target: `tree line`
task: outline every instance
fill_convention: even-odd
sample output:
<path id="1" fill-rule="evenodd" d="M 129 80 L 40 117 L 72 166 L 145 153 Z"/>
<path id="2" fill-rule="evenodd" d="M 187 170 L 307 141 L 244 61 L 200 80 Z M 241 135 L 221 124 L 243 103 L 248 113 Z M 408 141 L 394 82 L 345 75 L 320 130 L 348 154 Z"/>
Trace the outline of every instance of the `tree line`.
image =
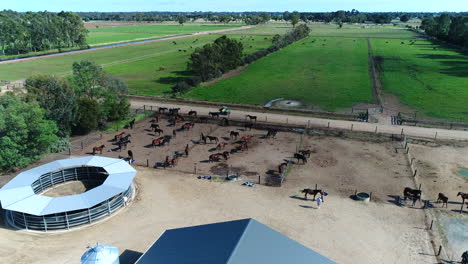
<path id="1" fill-rule="evenodd" d="M 182 93 L 194 86 L 196 86 L 203 82 L 219 77 L 223 74 L 239 67 L 253 62 L 267 55 L 308 36 L 310 32 L 310 28 L 306 24 L 301 24 L 289 32 L 281 36 L 276 34 L 272 40 L 272 44 L 269 48 L 261 50 L 249 55 L 244 55 L 243 50 L 243 45 L 240 41 L 223 36 L 217 39 L 213 42 L 195 50 L 191 55 L 187 64 L 187 69 L 192 75 L 185 80 L 178 82 L 172 89 L 174 93 Z"/>
<path id="2" fill-rule="evenodd" d="M 31 12 L 21 13 L 8 10 L 0 11 L 0 46 L 3 56 L 8 55 L 17 55 L 32 52 L 43 51 L 53 49 L 80 47 L 86 46 L 87 31 L 80 16 L 74 13 L 70 12 L 51 13 L 46 11 L 42 12 Z"/>
<path id="3" fill-rule="evenodd" d="M 435 17 L 427 17 L 422 20 L 420 28 L 424 30 L 427 35 L 434 37 L 440 40 L 443 40 L 456 45 L 468 48 L 468 16 L 454 16 L 444 13 L 439 16 Z"/>
<path id="4" fill-rule="evenodd" d="M 62 78 L 50 75 L 32 76 L 25 81 L 25 92 L 18 91 L 14 94 L 9 94 L 0 97 L 0 171 L 23 167 L 36 160 L 46 153 L 63 151 L 68 145 L 68 138 L 73 135 L 82 135 L 94 130 L 105 127 L 110 122 L 127 119 L 129 112 L 129 104 L 126 95 L 128 91 L 126 84 L 121 80 L 104 72 L 102 67 L 91 61 L 82 61 L 73 63 L 73 74 L 66 78 Z"/>

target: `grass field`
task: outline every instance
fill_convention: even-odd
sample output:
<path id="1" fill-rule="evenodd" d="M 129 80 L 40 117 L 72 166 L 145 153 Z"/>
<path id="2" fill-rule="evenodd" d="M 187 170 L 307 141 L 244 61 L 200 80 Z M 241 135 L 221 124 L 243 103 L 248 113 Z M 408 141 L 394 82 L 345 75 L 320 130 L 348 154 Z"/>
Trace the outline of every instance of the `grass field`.
<path id="1" fill-rule="evenodd" d="M 27 78 L 31 75 L 40 74 L 66 74 L 71 72 L 73 62 L 87 59 L 92 60 L 101 65 L 106 66 L 125 63 L 131 61 L 140 60 L 159 56 L 170 53 L 181 53 L 177 50 L 187 50 L 187 54 L 191 53 L 195 48 L 212 41 L 220 35 L 203 35 L 174 40 L 178 44 L 174 45 L 172 41 L 164 41 L 107 49 L 97 50 L 83 53 L 79 53 L 55 57 L 50 57 L 42 59 L 10 64 L 4 64 L 0 65 L 0 80 L 18 80 Z M 264 40 L 263 36 L 256 39 Z M 144 75 L 144 79 L 150 76 Z"/>
<path id="2" fill-rule="evenodd" d="M 349 25 L 345 24 L 341 29 L 335 24 L 307 24 L 311 30 L 310 36 L 319 37 L 335 37 L 376 38 L 391 38 L 408 39 L 417 37 L 417 34 L 404 28 L 385 25 Z M 266 35 L 283 34 L 292 29 L 291 25 L 287 23 L 273 23 L 265 25 L 243 30 L 235 31 L 227 33 L 233 35 Z"/>
<path id="3" fill-rule="evenodd" d="M 257 104 L 262 105 L 273 99 L 284 98 L 300 100 L 307 106 L 318 106 L 322 109 L 331 111 L 350 107 L 357 103 L 371 103 L 371 84 L 368 72 L 367 45 L 365 39 L 331 38 L 320 38 L 310 37 L 291 45 L 252 64 L 246 68 L 245 72 L 240 75 L 220 81 L 214 85 L 195 88 L 186 94 L 185 97 L 214 101 L 238 103 Z"/>
<path id="4" fill-rule="evenodd" d="M 410 106 L 428 116 L 456 120 L 463 119 L 468 121 L 468 55 L 464 54 L 459 51 L 424 40 L 417 40 L 413 46 L 407 40 L 385 40 L 375 39 L 371 41 L 373 49 L 374 56 L 379 56 L 383 58 L 380 64 L 382 72 L 381 77 L 384 90 L 397 96 L 403 104 Z"/>
<path id="5" fill-rule="evenodd" d="M 187 24 L 182 26 L 173 24 L 151 24 L 147 25 L 133 25 L 113 27 L 108 27 L 90 28 L 87 40 L 87 43 L 91 45 L 96 44 L 127 41 L 144 38 L 158 38 L 168 36 L 179 35 L 198 32 L 218 30 L 233 28 L 240 26 L 238 25 L 224 25 L 202 24 Z"/>

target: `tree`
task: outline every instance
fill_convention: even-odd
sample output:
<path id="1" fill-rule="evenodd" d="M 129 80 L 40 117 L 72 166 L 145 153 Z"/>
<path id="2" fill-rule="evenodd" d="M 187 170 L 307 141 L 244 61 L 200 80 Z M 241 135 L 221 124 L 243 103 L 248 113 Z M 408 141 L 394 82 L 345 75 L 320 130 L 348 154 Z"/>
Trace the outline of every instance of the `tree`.
<path id="1" fill-rule="evenodd" d="M 74 84 L 78 91 L 77 91 L 80 95 L 82 94 L 87 96 L 91 98 L 95 97 L 99 91 L 96 91 L 97 87 L 98 89 L 105 80 L 105 76 L 101 66 L 92 61 L 84 60 L 79 62 L 74 62 L 72 66 L 73 70 L 73 74 L 72 79 Z"/>
<path id="2" fill-rule="evenodd" d="M 300 18 L 300 14 L 296 11 L 294 11 L 291 15 L 290 19 L 291 21 L 292 26 L 293 24 L 293 29 L 298 23 Z"/>
<path id="3" fill-rule="evenodd" d="M 49 120 L 54 120 L 59 128 L 59 135 L 62 137 L 68 136 L 75 121 L 78 108 L 76 95 L 73 89 L 66 80 L 48 75 L 44 75 L 40 76 L 35 76 L 28 78 L 25 82 L 25 87 L 27 91 L 27 99 L 31 101 L 37 101 L 41 107 L 45 110 L 45 118 Z"/>
<path id="4" fill-rule="evenodd" d="M 40 108 L 38 103 L 34 102 L 23 102 L 17 97 L 7 95 L 0 97 L 0 171 L 3 171 L 26 166 L 33 161 L 39 159 L 41 155 L 47 152 L 53 144 L 59 140 L 56 134 L 58 129 L 54 121 L 44 119 L 44 110 Z"/>
<path id="5" fill-rule="evenodd" d="M 187 17 L 183 15 L 179 15 L 177 18 L 178 23 L 181 25 L 182 25 L 188 21 L 188 18 Z"/>
<path id="6" fill-rule="evenodd" d="M 78 116 L 76 124 L 73 128 L 74 134 L 82 135 L 90 132 L 97 129 L 99 124 L 100 118 L 100 108 L 99 104 L 96 100 L 89 98 L 79 98 L 78 101 L 78 108 L 79 106 Z"/>
<path id="7" fill-rule="evenodd" d="M 262 18 L 263 23 L 266 23 L 270 21 L 271 19 L 271 14 L 269 13 L 263 13 L 259 16 Z"/>
<path id="8" fill-rule="evenodd" d="M 401 23 L 402 22 L 406 22 L 409 21 L 410 17 L 406 14 L 404 16 L 403 14 L 400 18 Z"/>

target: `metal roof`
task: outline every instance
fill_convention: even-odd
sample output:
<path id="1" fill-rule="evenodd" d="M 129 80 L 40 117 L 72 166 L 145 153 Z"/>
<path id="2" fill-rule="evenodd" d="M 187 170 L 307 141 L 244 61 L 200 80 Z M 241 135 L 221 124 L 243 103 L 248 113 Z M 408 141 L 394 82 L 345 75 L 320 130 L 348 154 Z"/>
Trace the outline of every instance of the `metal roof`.
<path id="1" fill-rule="evenodd" d="M 244 264 L 255 263 L 282 264 L 286 263 L 301 264 L 333 264 L 334 262 L 314 251 L 253 219 L 240 220 L 168 230 L 161 236 L 135 264 L 143 264 L 157 263 L 172 264 L 180 263 L 189 264 L 195 264 L 199 263 L 210 264 Z"/>
<path id="2" fill-rule="evenodd" d="M 127 190 L 132 183 L 133 179 L 137 171 L 124 160 L 97 156 L 90 156 L 77 158 L 58 160 L 26 171 L 19 174 L 4 186 L 0 190 L 0 201 L 3 209 L 25 213 L 39 216 L 90 208 L 114 196 Z M 65 168 L 75 167 L 88 166 L 101 167 L 109 173 L 109 175 L 103 184 L 81 194 L 58 197 L 50 197 L 35 194 L 32 187 L 32 183 L 38 179 L 41 175 Z"/>

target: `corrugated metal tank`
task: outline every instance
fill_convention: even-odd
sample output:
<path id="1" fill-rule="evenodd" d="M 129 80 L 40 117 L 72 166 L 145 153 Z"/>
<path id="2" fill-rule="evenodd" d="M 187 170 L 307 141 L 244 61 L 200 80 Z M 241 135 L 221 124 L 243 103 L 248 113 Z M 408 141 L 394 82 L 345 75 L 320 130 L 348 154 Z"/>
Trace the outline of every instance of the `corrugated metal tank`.
<path id="1" fill-rule="evenodd" d="M 119 264 L 119 252 L 117 248 L 116 247 L 104 245 L 96 244 L 96 246 L 88 246 L 89 250 L 85 252 L 81 258 L 81 264 Z"/>

